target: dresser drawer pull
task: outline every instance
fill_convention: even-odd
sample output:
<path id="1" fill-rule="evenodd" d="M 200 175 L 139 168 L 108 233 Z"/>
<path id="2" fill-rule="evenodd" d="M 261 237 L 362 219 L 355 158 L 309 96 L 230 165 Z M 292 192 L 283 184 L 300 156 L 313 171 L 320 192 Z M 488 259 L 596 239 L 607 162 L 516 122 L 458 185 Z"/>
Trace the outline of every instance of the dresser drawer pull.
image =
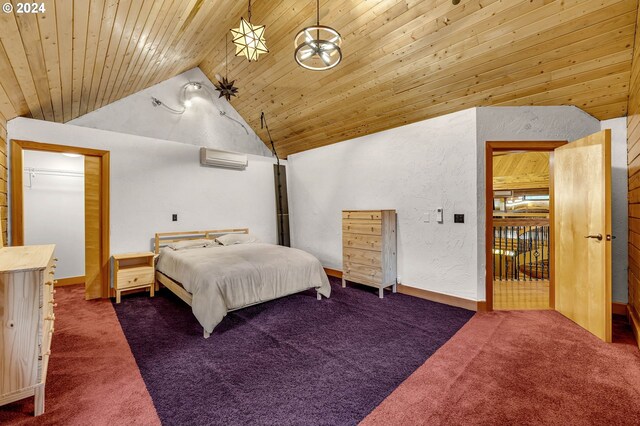
<path id="1" fill-rule="evenodd" d="M 52 294 L 56 294 L 57 292 L 58 291 L 54 289 L 52 292 Z"/>
<path id="2" fill-rule="evenodd" d="M 57 307 L 58 305 L 57 303 L 52 300 L 48 302 L 54 306 L 52 307 Z"/>
<path id="3" fill-rule="evenodd" d="M 54 257 L 53 260 L 57 262 L 59 259 Z"/>
<path id="4" fill-rule="evenodd" d="M 54 275 L 56 273 L 53 271 L 49 271 L 50 276 L 51 275 Z"/>
<path id="5" fill-rule="evenodd" d="M 44 285 L 50 286 L 54 285 L 54 282 L 52 281 L 48 281 L 44 283 L 46 284 Z"/>
<path id="6" fill-rule="evenodd" d="M 55 265 L 54 263 L 51 267 L 52 269 L 56 269 L 57 267 L 56 263 Z"/>
<path id="7" fill-rule="evenodd" d="M 54 321 L 55 319 L 55 314 L 52 314 L 52 315 L 45 318 L 45 320 L 50 321 Z"/>

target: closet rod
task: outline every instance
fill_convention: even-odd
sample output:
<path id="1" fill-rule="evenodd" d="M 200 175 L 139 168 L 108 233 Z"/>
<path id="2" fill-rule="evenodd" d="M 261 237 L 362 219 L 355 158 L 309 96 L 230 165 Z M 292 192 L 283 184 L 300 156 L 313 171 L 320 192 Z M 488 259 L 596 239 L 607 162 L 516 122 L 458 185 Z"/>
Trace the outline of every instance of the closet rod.
<path id="1" fill-rule="evenodd" d="M 44 175 L 60 176 L 75 177 L 84 177 L 84 172 L 79 172 L 67 170 L 53 169 L 31 168 L 25 168 L 24 173 Z"/>

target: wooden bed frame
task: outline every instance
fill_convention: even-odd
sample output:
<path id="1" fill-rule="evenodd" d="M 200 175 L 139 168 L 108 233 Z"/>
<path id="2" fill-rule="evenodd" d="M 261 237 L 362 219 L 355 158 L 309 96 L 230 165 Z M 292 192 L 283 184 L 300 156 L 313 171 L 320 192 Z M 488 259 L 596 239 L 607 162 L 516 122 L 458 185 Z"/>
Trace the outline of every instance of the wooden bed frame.
<path id="1" fill-rule="evenodd" d="M 234 229 L 212 230 L 159 233 L 155 233 L 155 245 L 154 250 L 157 258 L 161 248 L 171 243 L 199 239 L 209 239 L 213 240 L 218 237 L 227 234 L 249 234 L 249 228 L 236 228 Z M 156 289 L 159 289 L 159 285 L 161 284 L 170 290 L 190 306 L 192 305 L 192 295 L 180 284 L 157 270 L 155 271 Z M 210 333 L 204 330 L 204 338 L 210 337 Z M 317 291 L 317 300 L 321 300 L 321 294 Z M 227 310 L 231 312 L 242 308 Z"/>

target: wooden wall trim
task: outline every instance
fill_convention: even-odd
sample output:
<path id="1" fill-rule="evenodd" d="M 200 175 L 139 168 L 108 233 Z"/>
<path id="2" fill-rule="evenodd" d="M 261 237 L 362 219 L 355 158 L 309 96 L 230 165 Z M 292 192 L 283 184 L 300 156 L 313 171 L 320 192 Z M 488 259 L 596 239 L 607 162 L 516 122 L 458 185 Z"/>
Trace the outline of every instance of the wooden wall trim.
<path id="1" fill-rule="evenodd" d="M 327 275 L 333 277 L 342 279 L 342 271 L 334 269 L 327 268 L 325 267 L 324 269 Z"/>
<path id="2" fill-rule="evenodd" d="M 479 302 L 472 300 L 440 293 L 399 284 L 398 284 L 397 289 L 399 293 L 416 297 L 432 301 L 462 308 L 475 311 L 482 311 L 486 310 L 486 305 L 484 301 Z M 325 267 L 324 269 L 327 275 L 336 278 L 342 278 L 342 271 Z"/>
<path id="3" fill-rule="evenodd" d="M 29 150 L 64 153 L 63 152 L 77 153 L 81 155 L 100 158 L 100 219 L 101 235 L 99 248 L 102 285 L 102 297 L 106 298 L 111 296 L 112 291 L 110 287 L 110 221 L 109 217 L 110 207 L 110 152 L 104 150 L 20 140 L 11 140 L 11 166 L 10 170 L 11 180 L 11 245 L 24 245 L 24 239 L 23 168 L 23 150 Z"/>
<path id="4" fill-rule="evenodd" d="M 478 311 L 478 301 L 440 293 L 399 284 L 398 289 L 399 293 L 424 299 L 432 301 L 462 308 L 474 311 Z"/>
<path id="5" fill-rule="evenodd" d="M 11 160 L 10 164 L 11 184 L 11 245 L 20 246 L 24 244 L 23 201 L 23 172 L 23 150 L 21 145 L 16 142 L 11 142 Z"/>
<path id="6" fill-rule="evenodd" d="M 636 339 L 636 342 L 640 350 L 640 317 L 635 310 L 632 305 L 627 305 L 627 311 L 630 324 L 634 335 Z"/>
<path id="7" fill-rule="evenodd" d="M 628 235 L 628 259 L 629 263 L 627 280 L 628 284 L 628 305 L 629 319 L 636 337 L 636 341 L 640 343 L 640 320 L 638 316 L 640 308 L 640 198 L 638 193 L 640 189 L 640 52 L 640 14 L 636 12 L 636 21 L 631 73 L 629 81 L 627 109 L 627 147 L 628 197 L 628 214 L 629 218 Z"/>
<path id="8" fill-rule="evenodd" d="M 60 278 L 56 280 L 55 287 L 60 287 L 73 285 L 84 284 L 85 280 L 85 276 L 84 275 L 82 276 L 71 277 L 65 278 Z"/>
<path id="9" fill-rule="evenodd" d="M 487 302 L 482 300 L 478 301 L 473 300 L 417 288 L 399 284 L 398 289 L 399 293 L 449 305 L 479 312 L 487 312 Z M 612 313 L 615 315 L 628 315 L 628 307 L 625 303 L 612 302 Z M 328 276 L 338 278 L 342 278 L 342 271 L 325 267 L 324 269 Z M 636 317 L 638 326 L 638 332 L 640 332 L 640 318 Z"/>
<path id="10" fill-rule="evenodd" d="M 622 315 L 627 316 L 628 314 L 628 305 L 624 303 L 616 302 L 612 302 L 612 307 L 611 312 L 612 310 L 612 315 Z"/>

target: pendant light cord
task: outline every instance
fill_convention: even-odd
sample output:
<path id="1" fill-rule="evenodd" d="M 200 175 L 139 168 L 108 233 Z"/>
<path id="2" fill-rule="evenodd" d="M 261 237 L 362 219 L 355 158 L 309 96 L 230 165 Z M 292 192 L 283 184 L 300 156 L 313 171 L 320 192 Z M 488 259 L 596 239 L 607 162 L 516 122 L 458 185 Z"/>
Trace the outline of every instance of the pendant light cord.
<path id="1" fill-rule="evenodd" d="M 250 24 L 251 22 L 251 0 L 249 0 L 248 5 L 248 20 Z"/>
<path id="2" fill-rule="evenodd" d="M 228 79 L 228 32 L 226 32 L 225 43 L 225 79 Z"/>
<path id="3" fill-rule="evenodd" d="M 317 23 L 318 27 L 320 24 L 320 20 L 319 20 L 320 15 L 319 8 L 319 0 L 317 0 Z"/>

